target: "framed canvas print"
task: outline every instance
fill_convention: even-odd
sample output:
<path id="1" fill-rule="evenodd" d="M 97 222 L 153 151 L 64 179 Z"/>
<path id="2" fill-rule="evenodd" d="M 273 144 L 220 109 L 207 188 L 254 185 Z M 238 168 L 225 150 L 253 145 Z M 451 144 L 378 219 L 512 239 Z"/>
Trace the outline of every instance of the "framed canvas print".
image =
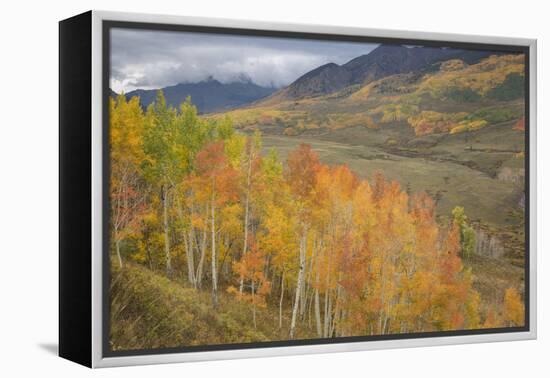
<path id="1" fill-rule="evenodd" d="M 97 367 L 527 339 L 536 338 L 536 41 L 524 39 L 253 22 L 92 11 L 60 22 L 60 355 L 89 367 Z"/>

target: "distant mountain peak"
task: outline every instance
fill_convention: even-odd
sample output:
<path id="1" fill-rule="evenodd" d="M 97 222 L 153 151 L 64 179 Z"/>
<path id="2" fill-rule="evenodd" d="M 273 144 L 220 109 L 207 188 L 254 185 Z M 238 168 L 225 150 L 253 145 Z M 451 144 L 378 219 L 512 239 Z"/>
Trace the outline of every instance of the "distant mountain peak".
<path id="1" fill-rule="evenodd" d="M 268 88 L 256 85 L 252 82 L 240 82 L 222 83 L 212 76 L 210 76 L 199 82 L 191 83 L 180 83 L 162 88 L 165 97 L 168 104 L 177 107 L 190 96 L 192 102 L 198 109 L 200 113 L 205 113 L 225 110 L 250 103 L 271 95 L 276 90 L 273 88 Z M 141 89 L 137 89 L 126 94 L 127 99 L 139 95 L 142 107 L 146 107 L 155 100 L 158 89 L 145 90 Z"/>
<path id="2" fill-rule="evenodd" d="M 489 51 L 470 51 L 439 47 L 409 46 L 390 44 L 381 44 L 367 54 L 359 56 L 342 65 L 338 65 L 334 63 L 327 63 L 308 72 L 297 79 L 280 93 L 285 97 L 292 98 L 313 97 L 338 91 L 347 86 L 357 84 L 364 85 L 387 76 L 425 70 L 435 63 L 454 58 L 463 58 L 468 63 L 477 62 L 493 53 Z"/>
<path id="3" fill-rule="evenodd" d="M 251 77 L 245 73 L 239 73 L 241 74 L 237 75 L 234 81 L 235 82 L 237 82 L 249 84 L 254 84 L 254 83 Z"/>
<path id="4" fill-rule="evenodd" d="M 409 48 L 405 46 L 397 44 L 380 44 L 368 54 L 365 55 L 368 55 L 373 52 L 375 53 L 386 52 L 405 51 Z"/>
<path id="5" fill-rule="evenodd" d="M 341 89 L 347 85 L 350 79 L 350 74 L 345 68 L 334 63 L 327 63 L 303 75 L 291 84 L 288 88 L 287 94 L 293 98 L 297 98 L 307 96 L 323 95 Z"/>

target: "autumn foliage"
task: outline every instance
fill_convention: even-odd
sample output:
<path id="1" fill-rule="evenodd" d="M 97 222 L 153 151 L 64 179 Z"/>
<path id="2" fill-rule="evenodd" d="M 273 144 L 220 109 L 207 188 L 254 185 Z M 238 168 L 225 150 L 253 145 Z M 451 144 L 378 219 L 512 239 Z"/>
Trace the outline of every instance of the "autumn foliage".
<path id="1" fill-rule="evenodd" d="M 525 117 L 523 117 L 517 121 L 513 128 L 515 129 L 513 130 L 524 131 L 525 131 Z"/>
<path id="2" fill-rule="evenodd" d="M 311 330 L 319 337 L 372 335 L 470 329 L 523 324 L 523 303 L 517 289 L 506 290 L 503 309 L 481 310 L 479 293 L 474 289 L 472 272 L 463 267 L 464 225 L 456 220 L 437 221 L 434 200 L 424 193 L 408 195 L 396 181 L 388 180 L 381 171 L 368 180 L 362 179 L 346 165 L 330 166 L 322 163 L 311 146 L 303 144 L 290 153 L 285 163 L 280 161 L 276 151 L 261 153 L 261 135 L 246 136 L 235 132 L 229 119 L 215 121 L 202 119 L 189 101 L 178 109 L 168 108 L 160 92 L 156 102 L 144 112 L 135 98 L 127 102 L 123 95 L 111 101 L 111 229 L 112 251 L 122 268 L 125 260 L 132 260 L 198 291 L 210 292 L 215 312 L 222 294 L 249 304 L 252 324 L 256 327 L 258 310 L 278 313 L 278 327 L 288 326 L 288 338 L 302 337 Z"/>

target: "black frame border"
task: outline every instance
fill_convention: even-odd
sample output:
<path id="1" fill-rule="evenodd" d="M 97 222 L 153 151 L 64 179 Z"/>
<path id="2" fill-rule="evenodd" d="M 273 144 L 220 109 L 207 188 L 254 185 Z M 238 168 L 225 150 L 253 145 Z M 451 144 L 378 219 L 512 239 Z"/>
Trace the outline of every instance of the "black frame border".
<path id="1" fill-rule="evenodd" d="M 103 235 L 102 250 L 102 357 L 118 357 L 233 350 L 301 346 L 313 345 L 412 339 L 525 332 L 530 332 L 530 305 L 531 301 L 530 272 L 530 217 L 530 160 L 530 46 L 465 42 L 440 41 L 410 38 L 377 37 L 323 33 L 318 33 L 209 26 L 186 25 L 108 20 L 102 20 L 102 176 L 103 181 L 102 226 Z M 109 103 L 110 54 L 111 50 L 110 31 L 115 28 L 161 31 L 205 33 L 257 37 L 270 37 L 330 41 L 419 45 L 430 47 L 449 47 L 462 49 L 517 53 L 525 55 L 525 146 L 525 221 L 525 250 L 524 283 L 525 323 L 523 327 L 512 327 L 485 329 L 445 331 L 383 335 L 342 337 L 227 344 L 187 346 L 165 348 L 112 351 L 109 344 L 110 326 L 110 229 L 110 207 L 109 198 L 110 176 Z"/>
<path id="2" fill-rule="evenodd" d="M 91 93 L 92 79 L 92 12 L 88 11 L 59 22 L 59 68 L 59 193 L 59 273 L 59 303 L 58 308 L 59 314 L 58 327 L 59 356 L 88 367 L 92 367 L 92 273 L 90 264 L 92 256 L 91 238 L 92 216 L 92 181 L 91 170 L 92 142 L 90 135 L 92 128 L 92 97 Z"/>

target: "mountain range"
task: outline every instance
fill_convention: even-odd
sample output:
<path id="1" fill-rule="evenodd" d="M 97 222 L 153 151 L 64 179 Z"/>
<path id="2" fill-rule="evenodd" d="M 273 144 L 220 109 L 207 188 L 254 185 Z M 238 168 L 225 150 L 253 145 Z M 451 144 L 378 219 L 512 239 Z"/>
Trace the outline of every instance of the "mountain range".
<path id="1" fill-rule="evenodd" d="M 406 124 L 418 136 L 436 133 L 460 133 L 479 129 L 492 124 L 517 120 L 523 115 L 524 79 L 524 58 L 522 54 L 507 54 L 491 51 L 486 51 L 381 45 L 370 53 L 356 58 L 342 65 L 331 63 L 314 69 L 268 97 L 223 113 L 213 114 L 212 117 L 230 117 L 238 129 L 261 129 L 264 133 L 283 134 L 289 136 L 319 134 L 332 130 L 338 130 L 360 126 L 372 129 Z"/>
<path id="2" fill-rule="evenodd" d="M 490 51 L 471 51 L 447 48 L 409 47 L 398 45 L 383 45 L 379 46 L 368 54 L 357 57 L 342 65 L 331 63 L 319 67 L 303 75 L 278 94 L 285 98 L 299 98 L 325 95 L 355 84 L 364 85 L 390 75 L 429 70 L 436 63 L 451 59 L 460 59 L 469 64 L 473 64 L 495 53 Z"/>
<path id="3" fill-rule="evenodd" d="M 272 87 L 262 87 L 247 79 L 230 83 L 223 83 L 211 78 L 195 83 L 183 83 L 162 88 L 167 103 L 176 107 L 190 96 L 193 103 L 201 113 L 217 113 L 257 103 L 277 103 L 307 98 L 323 96 L 338 92 L 346 88 L 354 89 L 393 75 L 413 73 L 417 76 L 438 70 L 441 63 L 453 59 L 458 59 L 469 65 L 475 64 L 492 55 L 501 55 L 497 52 L 481 50 L 465 50 L 449 48 L 407 46 L 382 44 L 367 54 L 359 56 L 341 65 L 334 63 L 325 64 L 306 73 L 287 86 L 278 90 Z M 126 94 L 127 99 L 139 95 L 142 106 L 146 107 L 154 101 L 158 89 L 137 89 Z"/>
<path id="4" fill-rule="evenodd" d="M 211 78 L 195 83 L 182 83 L 172 86 L 161 88 L 168 104 L 177 107 L 189 97 L 200 113 L 206 113 L 223 111 L 256 101 L 272 94 L 276 89 L 257 85 L 249 80 L 229 83 L 223 83 Z M 141 105 L 145 108 L 155 100 L 158 89 L 145 90 L 143 89 L 137 89 L 126 94 L 127 99 L 136 96 L 140 98 Z"/>

